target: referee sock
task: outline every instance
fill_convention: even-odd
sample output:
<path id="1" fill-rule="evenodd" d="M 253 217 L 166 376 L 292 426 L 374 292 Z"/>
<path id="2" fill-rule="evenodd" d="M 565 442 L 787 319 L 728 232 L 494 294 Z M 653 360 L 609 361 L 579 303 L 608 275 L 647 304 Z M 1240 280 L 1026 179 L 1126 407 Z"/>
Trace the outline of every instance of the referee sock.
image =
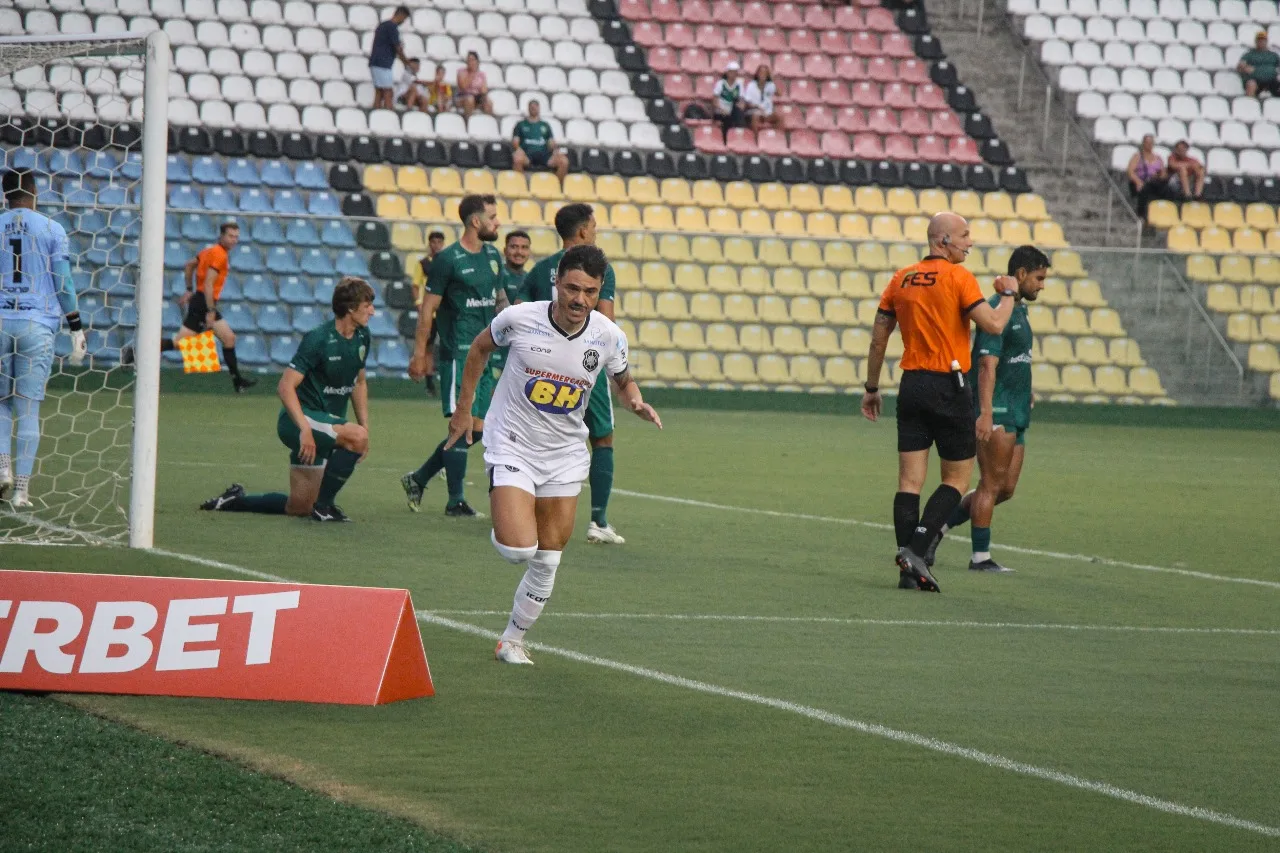
<path id="1" fill-rule="evenodd" d="M 238 368 L 238 362 L 236 352 L 234 347 L 223 347 L 223 358 L 233 379 L 237 380 L 241 378 Z"/>
<path id="2" fill-rule="evenodd" d="M 973 492 L 971 491 L 963 497 L 942 528 L 940 532 L 944 533 L 965 523 L 970 520 L 970 510 Z"/>
<path id="3" fill-rule="evenodd" d="M 281 493 L 267 493 L 247 495 L 222 507 L 221 511 L 232 512 L 242 512 L 264 514 L 285 514 L 288 495 Z"/>
<path id="4" fill-rule="evenodd" d="M 614 479 L 614 450 L 612 446 L 601 446 L 592 450 L 589 474 L 589 481 L 591 497 L 591 520 L 599 527 L 607 526 L 606 514 Z"/>
<path id="5" fill-rule="evenodd" d="M 912 493 L 899 492 L 895 494 L 893 505 L 893 519 L 897 546 L 901 548 L 909 545 L 914 531 L 919 522 L 919 511 L 920 495 Z"/>
<path id="6" fill-rule="evenodd" d="M 958 490 L 944 483 L 939 485 L 926 504 L 919 523 L 915 528 L 911 536 L 909 547 L 917 555 L 923 557 L 943 524 L 960 503 L 962 496 Z"/>
<path id="7" fill-rule="evenodd" d="M 346 483 L 352 473 L 359 459 L 359 455 L 343 447 L 337 447 L 331 452 L 327 461 L 316 502 L 316 506 L 327 507 L 333 505 L 337 494 Z"/>

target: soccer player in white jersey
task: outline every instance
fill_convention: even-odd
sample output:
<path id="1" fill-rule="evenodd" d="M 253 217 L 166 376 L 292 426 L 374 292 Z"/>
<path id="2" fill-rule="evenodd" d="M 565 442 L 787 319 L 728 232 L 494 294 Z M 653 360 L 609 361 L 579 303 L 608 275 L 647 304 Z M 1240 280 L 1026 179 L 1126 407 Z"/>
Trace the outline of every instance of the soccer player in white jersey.
<path id="1" fill-rule="evenodd" d="M 461 390 L 450 423 L 450 445 L 472 437 L 471 403 L 491 354 L 499 347 L 509 347 L 507 361 L 484 422 L 485 461 L 489 476 L 493 545 L 504 559 L 527 567 L 516 591 L 511 617 L 494 653 L 498 660 L 513 664 L 532 664 L 522 640 L 549 600 L 564 546 L 572 536 L 578 497 L 591 463 L 584 415 L 592 389 L 604 371 L 612 380 L 629 410 L 661 428 L 660 416 L 644 400 L 628 369 L 626 336 L 615 323 L 595 310 L 608 261 L 596 246 L 580 245 L 566 251 L 557 269 L 554 301 L 527 302 L 505 309 L 473 341 L 465 362 Z"/>
<path id="2" fill-rule="evenodd" d="M 83 363 L 87 348 L 71 274 L 69 242 L 64 227 L 36 210 L 35 174 L 28 170 L 8 170 L 0 181 L 8 210 L 0 214 L 0 500 L 8 500 L 13 508 L 30 508 L 29 485 L 40 437 L 40 406 L 52 365 L 55 337 L 64 317 L 71 332 L 72 350 L 69 359 L 74 366 Z M 17 424 L 17 458 L 15 467 L 10 453 L 15 419 Z"/>

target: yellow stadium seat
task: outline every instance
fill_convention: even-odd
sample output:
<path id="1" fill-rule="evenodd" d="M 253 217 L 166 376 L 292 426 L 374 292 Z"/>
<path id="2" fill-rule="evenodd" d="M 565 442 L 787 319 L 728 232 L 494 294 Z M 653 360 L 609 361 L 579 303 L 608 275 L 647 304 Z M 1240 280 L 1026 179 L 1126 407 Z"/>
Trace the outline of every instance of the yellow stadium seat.
<path id="1" fill-rule="evenodd" d="M 528 199 L 517 199 L 511 206 L 510 219 L 513 224 L 525 226 L 534 225 L 542 225 L 544 221 L 542 205 L 535 201 Z"/>
<path id="2" fill-rule="evenodd" d="M 592 204 L 592 215 L 596 222 L 597 229 L 605 229 L 612 228 L 612 221 L 609 206 L 604 204 Z M 563 202 L 549 202 L 545 205 L 547 209 L 552 209 L 558 212 L 565 204 L 572 203 L 572 200 L 567 199 Z M 554 219 L 549 224 L 554 225 Z"/>
<path id="3" fill-rule="evenodd" d="M 378 164 L 372 164 L 365 167 L 362 178 L 365 189 L 372 193 L 394 192 L 398 189 L 395 173 L 390 166 Z"/>
<path id="4" fill-rule="evenodd" d="M 615 322 L 627 337 L 627 339 L 633 346 L 638 337 L 638 331 L 635 323 L 630 320 L 623 318 L 618 318 Z"/>
<path id="5" fill-rule="evenodd" d="M 803 385 L 821 385 L 824 381 L 821 364 L 817 359 L 810 355 L 799 355 L 792 358 L 789 366 L 791 382 Z"/>
<path id="6" fill-rule="evenodd" d="M 853 245 L 842 241 L 830 241 L 823 244 L 823 260 L 826 267 L 834 269 L 847 269 L 855 266 L 856 262 Z"/>
<path id="7" fill-rule="evenodd" d="M 1269 388 L 1271 399 L 1276 400 L 1280 400 L 1280 372 L 1272 374 L 1269 385 Z"/>
<path id="8" fill-rule="evenodd" d="M 874 215 L 887 214 L 888 208 L 883 192 L 879 187 L 861 186 L 856 189 L 854 196 L 854 204 L 857 211 L 866 215 Z"/>
<path id="9" fill-rule="evenodd" d="M 817 299 L 810 296 L 796 296 L 791 301 L 790 308 L 792 322 L 804 325 L 821 325 L 824 321 L 822 305 Z"/>
<path id="10" fill-rule="evenodd" d="M 895 329 L 889 338 L 886 350 L 886 358 L 898 359 L 904 354 L 904 342 L 898 329 Z"/>
<path id="11" fill-rule="evenodd" d="M 648 350 L 660 350 L 673 348 L 670 330 L 667 323 L 656 320 L 645 320 L 640 323 L 638 327 L 637 345 Z"/>
<path id="12" fill-rule="evenodd" d="M 984 218 L 970 219 L 970 234 L 975 243 L 987 245 L 1000 243 L 999 229 L 994 221 Z"/>
<path id="13" fill-rule="evenodd" d="M 1275 343 L 1280 343 L 1280 313 L 1262 317 L 1260 321 L 1260 337 L 1265 340 Z"/>
<path id="14" fill-rule="evenodd" d="M 1266 248 L 1269 253 L 1276 254 L 1280 254 L 1280 228 L 1274 228 L 1267 231 L 1266 244 Z"/>
<path id="15" fill-rule="evenodd" d="M 790 188 L 790 207 L 795 210 L 806 213 L 813 213 L 824 209 L 820 192 L 816 186 L 809 184 L 796 184 Z"/>
<path id="16" fill-rule="evenodd" d="M 628 195 L 631 202 L 639 206 L 657 204 L 662 201 L 658 183 L 654 178 L 647 176 L 634 176 L 628 182 Z"/>
<path id="17" fill-rule="evenodd" d="M 757 204 L 764 209 L 774 211 L 780 211 L 792 208 L 787 189 L 784 184 L 777 182 L 771 182 L 760 185 L 757 195 Z"/>
<path id="18" fill-rule="evenodd" d="M 841 333 L 841 350 L 847 355 L 862 358 L 867 356 L 871 342 L 870 332 L 862 328 L 846 328 Z"/>
<path id="19" fill-rule="evenodd" d="M 787 244 L 782 240 L 775 238 L 768 238 L 758 241 L 759 263 L 769 266 L 790 266 L 790 255 Z"/>
<path id="20" fill-rule="evenodd" d="M 378 217 L 386 220 L 409 219 L 409 211 L 406 201 L 402 196 L 389 194 L 385 194 L 378 197 L 376 205 L 376 213 Z"/>
<path id="21" fill-rule="evenodd" d="M 447 221 L 458 221 L 458 214 L 461 200 L 461 196 L 449 196 L 441 199 L 441 205 L 444 217 Z"/>
<path id="22" fill-rule="evenodd" d="M 1269 373 L 1271 372 L 1280 371 L 1280 356 L 1275 345 L 1270 343 L 1261 342 L 1252 344 L 1249 348 L 1247 364 L 1250 370 Z"/>
<path id="23" fill-rule="evenodd" d="M 622 298 L 618 306 L 620 315 L 633 320 L 641 320 L 653 318 L 656 314 L 653 296 L 645 291 L 626 290 L 621 294 Z"/>
<path id="24" fill-rule="evenodd" d="M 792 264 L 808 269 L 816 268 L 823 265 L 822 249 L 816 241 L 805 239 L 792 241 L 790 248 L 790 260 Z"/>
<path id="25" fill-rule="evenodd" d="M 1017 218 L 1013 200 L 1007 192 L 986 192 L 983 197 L 983 212 L 986 217 L 997 220 L 1005 220 Z"/>
<path id="26" fill-rule="evenodd" d="M 1082 331 L 1077 331 L 1075 327 L 1070 330 L 1061 325 L 1063 317 L 1059 316 L 1059 323 L 1062 331 L 1074 334 L 1085 334 L 1090 331 L 1095 335 L 1106 337 L 1120 337 L 1125 335 L 1119 314 L 1115 310 L 1108 308 L 1101 308 L 1092 310 L 1089 321 L 1088 328 Z M 1062 311 L 1081 310 L 1068 308 Z"/>
<path id="27" fill-rule="evenodd" d="M 391 245 L 396 249 L 402 251 L 423 251 L 427 248 L 422 229 L 416 224 L 404 222 L 397 222 L 392 224 L 390 231 Z"/>
<path id="28" fill-rule="evenodd" d="M 564 194 L 567 199 L 574 202 L 584 202 L 589 203 L 597 201 L 598 197 L 593 180 L 590 175 L 577 173 L 566 176 L 563 188 Z"/>
<path id="29" fill-rule="evenodd" d="M 625 256 L 623 237 L 619 232 L 611 230 L 598 230 L 596 236 L 596 244 L 610 259 L 621 258 Z"/>
<path id="30" fill-rule="evenodd" d="M 553 254 L 561 248 L 561 242 L 559 236 L 553 229 L 544 227 L 528 228 L 531 239 L 531 249 L 533 257 L 543 257 Z M 615 264 L 615 273 L 618 268 Z"/>
<path id="31" fill-rule="evenodd" d="M 858 325 L 857 310 L 853 301 L 842 297 L 835 297 L 826 299 L 823 312 L 823 317 L 826 323 L 832 326 L 841 328 Z"/>
<path id="32" fill-rule="evenodd" d="M 682 291 L 692 293 L 707 291 L 708 287 L 705 275 L 705 269 L 701 265 L 686 263 L 681 263 L 676 266 L 672 276 L 677 288 Z"/>
<path id="33" fill-rule="evenodd" d="M 638 350 L 633 350 L 629 355 L 629 365 L 635 377 L 640 380 L 651 380 L 655 374 L 652 356 L 646 352 Z"/>
<path id="34" fill-rule="evenodd" d="M 1213 223 L 1222 228 L 1230 230 L 1244 226 L 1245 222 L 1244 212 L 1238 203 L 1231 202 L 1219 202 L 1213 206 Z"/>
<path id="35" fill-rule="evenodd" d="M 496 193 L 509 201 L 521 198 L 527 198 L 529 193 L 526 175 L 508 170 L 499 173 L 497 179 Z"/>
<path id="36" fill-rule="evenodd" d="M 774 329 L 772 338 L 774 350 L 785 355 L 803 354 L 809 350 L 802 331 L 795 326 L 783 325 Z"/>
<path id="37" fill-rule="evenodd" d="M 1220 281 L 1221 279 L 1216 262 L 1211 256 L 1200 254 L 1192 254 L 1187 259 L 1187 274 L 1189 278 L 1199 281 Z"/>
<path id="38" fill-rule="evenodd" d="M 1237 252 L 1248 254 L 1259 254 L 1265 251 L 1264 239 L 1262 233 L 1248 226 L 1241 226 L 1232 233 L 1232 247 Z"/>
<path id="39" fill-rule="evenodd" d="M 1087 275 L 1078 252 L 1068 249 L 1057 249 L 1051 253 L 1052 265 L 1055 274 L 1067 278 L 1081 278 Z M 992 263 L 993 270 L 996 267 Z M 1004 269 L 998 271 L 1004 273 Z"/>
<path id="40" fill-rule="evenodd" d="M 774 227 L 769 215 L 766 211 L 758 209 L 748 209 L 742 211 L 740 228 L 745 234 L 762 235 L 773 233 Z"/>
<path id="41" fill-rule="evenodd" d="M 1229 232 L 1219 227 L 1211 225 L 1200 232 L 1200 247 L 1203 251 L 1215 253 L 1224 253 L 1231 251 L 1231 236 Z"/>
<path id="42" fill-rule="evenodd" d="M 1129 386 L 1135 393 L 1145 396 L 1165 396 L 1166 392 L 1161 383 L 1157 372 L 1147 367 L 1139 367 L 1130 371 L 1129 378 Z"/>
<path id="43" fill-rule="evenodd" d="M 690 317 L 688 305 L 686 298 L 682 293 L 668 291 L 658 293 L 655 302 L 655 310 L 658 318 L 668 320 L 684 320 Z"/>
<path id="44" fill-rule="evenodd" d="M 703 179 L 695 182 L 692 187 L 694 204 L 708 208 L 721 207 L 726 204 L 721 184 L 717 181 Z"/>
<path id="45" fill-rule="evenodd" d="M 718 207 L 710 210 L 708 214 L 708 227 L 711 232 L 729 234 L 741 232 L 741 228 L 736 211 L 726 208 Z"/>
<path id="46" fill-rule="evenodd" d="M 768 270 L 759 266 L 743 267 L 739 272 L 740 284 L 740 291 L 749 294 L 763 294 L 773 292 L 772 277 Z"/>
<path id="47" fill-rule="evenodd" d="M 871 222 L 871 233 L 874 238 L 886 241 L 902 241 L 903 237 L 901 226 L 901 220 L 896 216 L 885 214 L 875 216 Z"/>
<path id="48" fill-rule="evenodd" d="M 890 270 L 897 270 L 916 263 L 924 256 L 924 252 L 911 245 L 904 243 L 895 243 L 888 248 L 887 259 Z"/>
<path id="49" fill-rule="evenodd" d="M 426 170 L 419 166 L 401 166 L 396 173 L 396 183 L 399 190 L 406 195 L 424 194 L 431 191 Z"/>
<path id="50" fill-rule="evenodd" d="M 599 201 L 611 204 L 625 203 L 630 201 L 625 182 L 620 177 L 613 175 L 607 175 L 596 178 L 595 188 Z"/>
<path id="51" fill-rule="evenodd" d="M 660 204 L 648 204 L 643 209 L 642 219 L 643 227 L 655 231 L 671 231 L 675 229 L 675 220 L 670 207 Z"/>
<path id="52" fill-rule="evenodd" d="M 676 209 L 675 227 L 681 231 L 696 232 L 705 232 L 709 230 L 706 214 L 703 208 L 692 206 L 683 206 Z"/>
<path id="53" fill-rule="evenodd" d="M 910 216 L 903 220 L 903 231 L 904 237 L 907 241 L 923 245 L 927 245 L 927 236 L 928 218 L 924 216 L 917 215 Z"/>
<path id="54" fill-rule="evenodd" d="M 663 260 L 675 262 L 686 262 L 692 259 L 689 242 L 686 237 L 676 234 L 665 234 L 660 237 L 658 244 L 659 255 Z"/>
<path id="55" fill-rule="evenodd" d="M 791 267 L 784 267 L 776 270 L 773 275 L 773 291 L 782 295 L 802 295 L 807 293 L 807 289 L 804 274 L 801 270 Z"/>
<path id="56" fill-rule="evenodd" d="M 709 290 L 720 293 L 732 293 L 740 291 L 737 268 L 724 264 L 717 264 L 709 267 L 707 274 Z"/>
<path id="57" fill-rule="evenodd" d="M 822 207 L 833 214 L 854 213 L 857 209 L 852 191 L 846 186 L 833 185 L 822 188 Z"/>
<path id="58" fill-rule="evenodd" d="M 662 201 L 673 206 L 685 206 L 694 204 L 691 186 L 688 181 L 682 178 L 664 178 L 660 185 L 660 196 Z"/>
<path id="59" fill-rule="evenodd" d="M 483 169 L 469 169 L 464 172 L 463 179 L 464 192 L 468 194 L 496 194 L 496 185 L 492 171 Z"/>
<path id="60" fill-rule="evenodd" d="M 1070 340 L 1060 334 L 1045 335 L 1041 340 L 1043 358 L 1049 362 L 1058 365 L 1076 363 L 1076 358 Z"/>
<path id="61" fill-rule="evenodd" d="M 673 382 L 686 381 L 690 379 L 686 360 L 683 353 L 671 351 L 658 352 L 654 362 L 655 373 L 658 379 Z"/>
<path id="62" fill-rule="evenodd" d="M 757 353 L 772 352 L 774 348 L 770 332 L 762 326 L 753 323 L 749 323 L 742 326 L 739 332 L 740 347 L 746 352 Z"/>
<path id="63" fill-rule="evenodd" d="M 1069 245 L 1067 241 L 1061 227 L 1057 222 L 1050 220 L 1035 223 L 1033 234 L 1033 241 L 1043 249 L 1063 248 Z"/>
<path id="64" fill-rule="evenodd" d="M 746 294 L 730 294 L 725 297 L 724 304 L 724 315 L 727 320 L 740 323 L 754 323 L 759 319 L 756 312 L 754 300 Z"/>
<path id="65" fill-rule="evenodd" d="M 724 241 L 723 248 L 725 261 L 730 264 L 742 266 L 756 264 L 755 245 L 753 241 L 738 237 L 731 237 Z"/>
<path id="66" fill-rule="evenodd" d="M 987 273 L 994 275 L 1002 275 L 1008 273 L 1008 263 L 1013 251 L 1013 247 L 1003 246 L 995 246 L 988 249 L 986 255 Z M 978 274 L 978 270 L 974 268 L 972 263 L 967 263 L 971 270 Z M 1055 275 L 1058 274 L 1055 269 Z"/>
<path id="67" fill-rule="evenodd" d="M 873 325 L 878 310 L 879 300 L 873 297 L 860 300 L 857 304 L 857 317 L 859 325 L 869 327 Z"/>
<path id="68" fill-rule="evenodd" d="M 1261 336 L 1256 318 L 1251 315 L 1242 313 L 1236 313 L 1229 316 L 1227 320 L 1227 337 L 1235 342 L 1250 343 L 1259 340 Z"/>
<path id="69" fill-rule="evenodd" d="M 1030 305 L 1027 310 L 1032 329 L 1038 334 L 1042 335 L 1058 331 L 1053 309 L 1040 305 Z"/>
<path id="70" fill-rule="evenodd" d="M 404 265 L 411 282 L 415 287 L 420 289 L 425 283 L 425 273 L 422 268 L 421 262 L 426 256 L 425 252 L 407 252 L 404 258 Z"/>
<path id="71" fill-rule="evenodd" d="M 791 210 L 779 210 L 774 215 L 774 231 L 780 235 L 789 236 L 799 236 L 807 233 L 804 218 L 801 214 Z"/>
<path id="72" fill-rule="evenodd" d="M 914 190 L 903 187 L 897 187 L 889 190 L 885 193 L 885 202 L 889 213 L 902 217 L 915 215 L 920 212 Z"/>
<path id="73" fill-rule="evenodd" d="M 1103 340 L 1092 336 L 1086 336 L 1077 339 L 1075 343 L 1076 358 L 1080 363 L 1091 366 L 1098 366 L 1111 363 L 1111 359 L 1108 353 L 1106 345 Z"/>
<path id="74" fill-rule="evenodd" d="M 1030 226 L 1024 220 L 1010 219 L 1002 222 L 1000 227 L 1001 239 L 1005 244 L 1016 246 L 1030 244 L 1033 240 Z M 1037 223 L 1037 227 L 1042 224 L 1049 223 Z"/>
<path id="75" fill-rule="evenodd" d="M 1162 199 L 1157 199 L 1150 202 L 1147 214 L 1147 221 L 1154 227 L 1164 229 L 1170 229 L 1180 224 L 1180 218 L 1177 205 L 1170 201 Z"/>
<path id="76" fill-rule="evenodd" d="M 1024 220 L 1033 221 L 1042 221 L 1050 218 L 1043 197 L 1033 193 L 1027 193 L 1017 196 L 1015 208 L 1017 215 Z"/>
<path id="77" fill-rule="evenodd" d="M 924 217 L 929 218 L 939 212 L 950 210 L 950 201 L 947 193 L 943 190 L 932 188 L 923 190 L 919 193 L 918 204 L 918 210 Z"/>
<path id="78" fill-rule="evenodd" d="M 721 371 L 719 358 L 714 354 L 706 352 L 696 352 L 690 356 L 688 362 L 690 374 L 692 379 L 699 382 L 710 383 L 723 382 L 725 377 Z"/>
<path id="79" fill-rule="evenodd" d="M 970 219 L 980 218 L 984 216 L 981 197 L 978 193 L 968 190 L 961 190 L 952 193 L 951 200 L 951 211 Z"/>
<path id="80" fill-rule="evenodd" d="M 1046 363 L 1037 363 L 1032 366 L 1033 377 L 1032 382 L 1034 388 L 1041 392 L 1057 392 L 1062 390 L 1062 385 L 1057 367 Z"/>
<path id="81" fill-rule="evenodd" d="M 642 219 L 640 209 L 629 203 L 621 203 L 613 205 L 610 211 L 611 224 L 616 230 L 634 230 L 642 227 Z"/>
<path id="82" fill-rule="evenodd" d="M 806 287 L 810 295 L 821 297 L 831 297 L 839 294 L 839 281 L 837 276 L 833 271 L 823 268 L 815 268 L 809 270 L 806 275 Z"/>
<path id="83" fill-rule="evenodd" d="M 750 356 L 740 353 L 732 353 L 725 356 L 723 363 L 723 373 L 728 381 L 739 384 L 752 384 L 758 381 L 753 360 Z"/>
<path id="84" fill-rule="evenodd" d="M 546 225 L 554 227 L 555 217 L 558 212 L 568 201 L 563 199 L 557 200 L 546 201 L 543 206 L 543 216 Z M 602 205 L 596 208 L 593 212 L 593 218 L 596 218 L 598 224 L 603 218 L 606 228 L 610 224 L 607 220 L 607 215 L 606 208 Z M 503 204 L 500 199 L 499 205 Z"/>
<path id="85" fill-rule="evenodd" d="M 790 381 L 790 373 L 787 360 L 780 355 L 762 355 L 757 359 L 756 370 L 762 382 L 773 385 L 787 385 Z"/>
<path id="86" fill-rule="evenodd" d="M 731 207 L 742 209 L 755 209 L 758 205 L 754 188 L 750 183 L 743 181 L 733 181 L 726 185 L 724 194 L 725 204 Z"/>
<path id="87" fill-rule="evenodd" d="M 1271 314 L 1273 310 L 1271 291 L 1268 287 L 1256 284 L 1250 284 L 1242 287 L 1240 293 L 1240 306 L 1243 311 L 1261 315 Z"/>
<path id="88" fill-rule="evenodd" d="M 446 167 L 436 167 L 430 171 L 430 183 L 431 191 L 438 195 L 463 195 L 462 177 L 460 172 L 452 168 Z"/>
<path id="89" fill-rule="evenodd" d="M 1098 282 L 1091 279 L 1077 279 L 1071 283 L 1071 303 L 1087 308 L 1100 307 L 1105 307 L 1107 303 L 1101 292 Z"/>
<path id="90" fill-rule="evenodd" d="M 1198 229 L 1202 229 L 1210 226 L 1213 220 L 1212 209 L 1208 204 L 1196 201 L 1183 203 L 1181 210 L 1181 220 L 1184 225 Z"/>
<path id="91" fill-rule="evenodd" d="M 1129 393 L 1126 371 L 1118 367 L 1107 365 L 1098 367 L 1095 374 L 1095 382 L 1097 390 L 1102 393 L 1117 396 Z"/>
<path id="92" fill-rule="evenodd" d="M 714 322 L 706 327 L 706 344 L 709 349 L 721 352 L 734 352 L 740 350 L 737 328 L 724 322 Z"/>
<path id="93" fill-rule="evenodd" d="M 675 289 L 670 267 L 665 263 L 653 261 L 644 262 L 640 270 L 640 279 L 644 289 L 652 291 L 669 291 Z"/>
<path id="94" fill-rule="evenodd" d="M 1249 258 L 1239 255 L 1228 255 L 1221 258 L 1220 263 L 1220 270 L 1221 276 L 1224 281 L 1236 283 L 1248 283 L 1254 280 L 1252 265 Z"/>
<path id="95" fill-rule="evenodd" d="M 696 236 L 692 238 L 690 246 L 692 259 L 697 262 L 710 265 L 723 264 L 725 259 L 719 238 L 704 236 Z"/>
<path id="96" fill-rule="evenodd" d="M 1136 341 L 1128 338 L 1116 338 L 1111 340 L 1108 354 L 1112 363 L 1124 366 L 1145 366 L 1145 362 L 1141 355 L 1140 348 Z"/>
<path id="97" fill-rule="evenodd" d="M 1280 284 L 1280 259 L 1272 255 L 1265 255 L 1254 259 L 1254 272 L 1256 280 L 1261 283 L 1274 286 Z"/>
<path id="98" fill-rule="evenodd" d="M 982 248 L 974 246 L 970 251 L 964 262 L 965 267 L 976 275 L 992 272 L 988 267 L 987 254 Z M 1006 271 L 1003 269 L 999 271 L 1003 274 Z"/>
<path id="99" fill-rule="evenodd" d="M 860 270 L 846 270 L 840 274 L 840 292 L 842 296 L 857 299 L 871 297 L 876 295 L 872 288 L 871 281 L 867 273 Z"/>
<path id="100" fill-rule="evenodd" d="M 859 244 L 856 251 L 857 265 L 865 270 L 890 270 L 890 266 L 884 244 L 868 242 Z"/>
<path id="101" fill-rule="evenodd" d="M 872 282 L 872 288 L 873 294 L 878 298 L 888 286 L 892 280 L 895 271 L 891 269 L 887 269 L 875 273 Z"/>
<path id="102" fill-rule="evenodd" d="M 1260 231 L 1265 232 L 1277 227 L 1277 211 L 1275 206 L 1259 202 L 1248 205 L 1245 212 L 1245 220 L 1248 225 Z"/>
<path id="103" fill-rule="evenodd" d="M 759 296 L 757 303 L 757 308 L 761 322 L 772 325 L 786 324 L 791 322 L 787 300 L 782 297 L 771 294 Z"/>
<path id="104" fill-rule="evenodd" d="M 849 358 L 841 357 L 827 358 L 824 368 L 824 376 L 827 382 L 843 390 L 859 386 L 866 377 L 860 377 L 855 362 Z"/>
<path id="105" fill-rule="evenodd" d="M 1036 300 L 1045 305 L 1055 306 L 1070 305 L 1072 301 L 1065 282 L 1058 278 L 1047 278 L 1043 289 Z"/>
<path id="106" fill-rule="evenodd" d="M 724 318 L 724 312 L 720 298 L 716 294 L 708 293 L 698 293 L 693 295 L 690 305 L 690 315 L 696 320 L 702 322 L 718 322 Z"/>
<path id="107" fill-rule="evenodd" d="M 870 230 L 866 217 L 860 214 L 846 214 L 839 215 L 839 233 L 841 237 L 856 240 L 870 239 Z"/>
<path id="108" fill-rule="evenodd" d="M 1092 371 L 1082 365 L 1073 364 L 1063 368 L 1061 372 L 1061 379 L 1064 390 L 1069 393 L 1082 394 L 1093 394 L 1096 390 L 1093 379 Z"/>
<path id="109" fill-rule="evenodd" d="M 639 269 L 634 262 L 626 261 L 612 261 L 611 265 L 614 270 L 616 282 L 619 289 L 628 290 L 641 289 Z"/>
<path id="110" fill-rule="evenodd" d="M 839 338 L 833 329 L 819 326 L 810 328 L 806 336 L 807 350 L 815 355 L 826 356 L 833 356 L 841 354 Z"/>
<path id="111" fill-rule="evenodd" d="M 829 238 L 837 236 L 839 232 L 837 220 L 830 212 L 815 212 L 808 214 L 805 218 L 805 227 L 808 234 L 815 237 Z"/>

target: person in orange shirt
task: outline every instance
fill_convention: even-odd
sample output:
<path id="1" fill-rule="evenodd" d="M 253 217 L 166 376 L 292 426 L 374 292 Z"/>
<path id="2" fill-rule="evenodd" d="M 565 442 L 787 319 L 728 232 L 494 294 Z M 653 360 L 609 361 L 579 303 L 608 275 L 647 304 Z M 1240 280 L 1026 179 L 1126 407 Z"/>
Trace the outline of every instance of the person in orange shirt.
<path id="1" fill-rule="evenodd" d="M 861 411 L 868 420 L 877 421 L 882 409 L 879 381 L 889 337 L 897 326 L 901 331 L 904 348 L 897 408 L 899 479 L 893 506 L 900 588 L 941 591 L 924 558 L 932 541 L 958 505 L 971 480 L 976 448 L 973 396 L 966 377 L 970 369 L 970 320 L 986 333 L 1000 335 L 1014 310 L 1017 282 L 1007 275 L 995 278 L 995 287 L 1001 298 L 996 308 L 987 303 L 973 274 L 961 266 L 972 246 L 968 222 L 956 213 L 936 213 L 928 227 L 929 254 L 921 261 L 897 271 L 884 291 L 876 317 L 868 359 L 867 380 Z M 942 481 L 920 513 L 920 495 L 927 473 L 930 448 L 937 444 Z"/>
<path id="2" fill-rule="evenodd" d="M 204 249 L 186 264 L 184 272 L 186 288 L 178 303 L 188 309 L 180 329 L 172 339 L 162 340 L 161 352 L 177 349 L 177 340 L 200 334 L 210 327 L 223 346 L 223 358 L 231 375 L 234 390 L 238 393 L 256 384 L 256 380 L 242 376 L 239 371 L 235 349 L 236 335 L 217 309 L 217 303 L 221 295 L 229 269 L 229 253 L 239 242 L 239 226 L 231 221 L 221 225 L 218 242 Z"/>

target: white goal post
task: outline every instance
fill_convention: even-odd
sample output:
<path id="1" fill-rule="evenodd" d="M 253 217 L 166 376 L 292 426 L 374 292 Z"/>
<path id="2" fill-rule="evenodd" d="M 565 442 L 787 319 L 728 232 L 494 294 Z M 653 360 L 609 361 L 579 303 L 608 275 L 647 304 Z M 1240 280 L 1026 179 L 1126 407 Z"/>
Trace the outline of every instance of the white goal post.
<path id="1" fill-rule="evenodd" d="M 41 437 L 31 478 L 31 508 L 0 507 L 0 543 L 127 543 L 134 548 L 153 546 L 157 455 L 160 353 L 163 299 L 170 44 L 162 30 L 139 34 L 0 37 L 0 147 L 4 168 L 33 168 L 38 182 L 37 209 L 70 227 L 72 266 L 91 349 L 82 367 L 73 367 L 57 345 L 46 398 L 40 409 Z M 133 366 L 121 364 L 126 346 L 136 354 Z"/>

